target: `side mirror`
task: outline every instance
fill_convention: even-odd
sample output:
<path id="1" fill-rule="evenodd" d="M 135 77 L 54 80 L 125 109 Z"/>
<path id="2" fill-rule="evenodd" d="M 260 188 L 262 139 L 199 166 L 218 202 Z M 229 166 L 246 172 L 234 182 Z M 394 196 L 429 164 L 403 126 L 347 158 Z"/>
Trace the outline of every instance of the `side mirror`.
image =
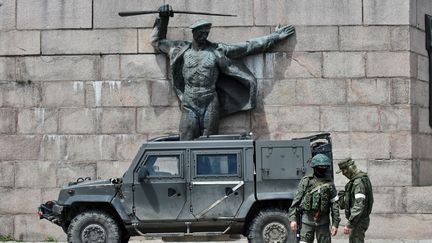
<path id="1" fill-rule="evenodd" d="M 142 167 L 139 171 L 138 176 L 138 182 L 142 182 L 145 181 L 145 180 L 149 175 L 150 174 L 147 166 Z"/>

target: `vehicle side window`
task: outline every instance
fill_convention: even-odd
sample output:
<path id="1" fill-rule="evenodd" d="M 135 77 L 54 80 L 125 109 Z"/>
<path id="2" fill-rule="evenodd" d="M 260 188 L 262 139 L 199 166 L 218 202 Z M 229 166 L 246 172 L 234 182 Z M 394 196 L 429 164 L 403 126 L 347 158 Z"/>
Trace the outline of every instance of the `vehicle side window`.
<path id="1" fill-rule="evenodd" d="M 179 155 L 149 155 L 146 161 L 145 162 L 145 166 L 147 169 L 150 177 L 155 177 L 168 176 L 170 177 L 175 176 L 179 176 L 180 174 L 180 159 Z"/>
<path id="2" fill-rule="evenodd" d="M 198 176 L 213 175 L 219 175 L 224 176 L 237 175 L 238 173 L 237 158 L 237 154 L 199 154 L 196 158 L 196 173 Z"/>

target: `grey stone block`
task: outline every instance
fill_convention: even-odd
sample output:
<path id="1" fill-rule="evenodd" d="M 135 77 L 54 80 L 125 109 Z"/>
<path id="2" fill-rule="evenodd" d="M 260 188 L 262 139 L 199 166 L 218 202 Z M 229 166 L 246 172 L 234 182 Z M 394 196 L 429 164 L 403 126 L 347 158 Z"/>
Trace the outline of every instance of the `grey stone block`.
<path id="1" fill-rule="evenodd" d="M 130 79 L 135 80 L 139 78 L 150 79 L 162 79 L 166 78 L 167 72 L 167 61 L 165 55 L 159 54 L 161 55 L 122 55 L 120 61 L 121 79 Z"/>
<path id="2" fill-rule="evenodd" d="M 425 41 L 426 37 L 425 36 L 425 32 L 420 30 L 416 28 L 410 28 L 410 50 L 413 52 L 426 56 L 428 55 L 427 51 L 425 47 Z"/>
<path id="3" fill-rule="evenodd" d="M 39 154 L 41 145 L 42 138 L 41 136 L 25 135 L 4 135 L 0 137 L 0 160 L 36 160 L 39 158 Z"/>
<path id="4" fill-rule="evenodd" d="M 85 163 L 79 162 L 69 163 L 71 162 L 62 162 L 58 164 L 57 171 L 57 186 L 62 187 L 66 185 L 70 182 L 75 182 L 79 177 L 84 178 L 89 177 L 93 180 L 97 179 L 96 178 L 96 163 L 92 162 Z"/>
<path id="5" fill-rule="evenodd" d="M 308 104 L 325 105 L 346 104 L 346 89 L 347 85 L 345 80 L 337 79 L 334 80 L 330 79 L 306 79 L 302 80 L 298 80 L 296 84 L 296 96 L 297 104 L 305 105 Z"/>
<path id="6" fill-rule="evenodd" d="M 115 143 L 115 139 L 113 136 L 105 135 L 90 136 L 86 135 L 75 135 L 73 136 L 66 136 L 66 141 L 67 145 L 66 150 L 65 160 L 87 161 L 108 160 L 116 160 Z"/>
<path id="7" fill-rule="evenodd" d="M 13 107 L 32 107 L 37 106 L 41 103 L 40 85 L 36 83 L 29 83 L 24 81 L 22 82 L 12 82 L 0 83 L 0 97 L 2 106 Z"/>
<path id="8" fill-rule="evenodd" d="M 391 80 L 387 79 L 353 79 L 349 82 L 348 97 L 348 102 L 352 104 L 366 104 L 368 105 L 372 104 L 381 105 L 386 104 L 390 104 L 391 94 Z"/>
<path id="9" fill-rule="evenodd" d="M 409 50 L 410 48 L 410 30 L 409 26 L 391 26 L 390 29 L 390 37 L 391 49 L 394 50 Z"/>
<path id="10" fill-rule="evenodd" d="M 16 115 L 17 113 L 15 109 L 7 108 L 0 108 L 0 134 L 12 134 L 16 132 L 16 119 L 17 121 Z"/>
<path id="11" fill-rule="evenodd" d="M 337 78 L 342 78 L 347 77 L 345 78 L 365 77 L 365 54 L 361 52 L 324 52 L 323 67 L 323 73 L 324 77 Z"/>
<path id="12" fill-rule="evenodd" d="M 400 131 L 409 131 L 412 129 L 411 120 L 411 110 L 409 106 L 397 106 L 390 107 L 386 106 L 380 108 L 380 124 L 382 131 L 391 131 L 395 132 Z"/>
<path id="13" fill-rule="evenodd" d="M 333 158 L 336 159 L 342 159 L 350 157 L 351 153 L 351 146 L 350 137 L 349 133 L 337 132 L 332 132 L 331 135 L 332 140 L 332 144 Z M 333 168 L 337 168 L 337 166 Z"/>
<path id="14" fill-rule="evenodd" d="M 62 160 L 66 159 L 66 150 L 67 140 L 65 135 L 59 135 L 54 134 L 50 135 L 44 135 L 43 140 L 43 144 L 42 149 L 43 147 L 41 154 L 43 154 L 43 158 L 46 160 Z"/>
<path id="15" fill-rule="evenodd" d="M 397 207 L 399 203 L 397 201 L 402 200 L 397 193 L 397 191 L 401 191 L 394 187 L 374 187 L 373 189 L 374 201 L 372 213 L 385 213 L 389 214 L 391 213 L 395 213 L 399 211 Z"/>
<path id="16" fill-rule="evenodd" d="M 100 112 L 100 128 L 102 133 L 112 134 L 121 133 L 121 134 L 134 133 L 136 125 L 136 108 L 104 108 L 104 109 L 96 112 Z"/>
<path id="17" fill-rule="evenodd" d="M 138 135 L 132 134 L 125 134 L 123 135 L 115 135 L 116 139 L 117 154 L 117 158 L 122 161 L 127 161 L 131 162 L 138 152 L 139 148 L 142 144 L 144 142 L 147 140 L 147 136 L 136 134 Z"/>
<path id="18" fill-rule="evenodd" d="M 49 107 L 80 107 L 84 106 L 85 99 L 85 95 L 84 82 L 78 81 L 72 82 L 44 82 L 42 85 L 42 105 Z"/>
<path id="19" fill-rule="evenodd" d="M 397 239 L 404 239 L 408 236 L 413 237 L 410 239 L 418 239 L 422 241 L 418 241 L 425 243 L 430 241 L 430 234 L 429 227 L 432 222 L 432 216 L 429 214 L 373 214 L 371 218 L 371 222 L 367 232 L 367 238 L 372 239 L 389 239 L 389 242 L 397 242 L 396 238 Z M 401 227 L 401 225 L 410 225 L 416 227 Z"/>
<path id="20" fill-rule="evenodd" d="M 146 81 L 141 80 L 137 81 L 96 81 L 90 82 L 86 84 L 86 100 L 87 106 L 91 107 L 110 106 L 146 106 L 150 105 L 150 84 Z"/>
<path id="21" fill-rule="evenodd" d="M 14 220 L 12 215 L 1 215 L 0 218 L 0 235 L 5 236 L 13 236 L 14 224 Z"/>
<path id="22" fill-rule="evenodd" d="M 57 132 L 58 111 L 54 109 L 42 108 L 33 108 L 31 109 L 23 109 L 19 110 L 18 115 L 17 132 L 21 134 L 34 134 L 49 133 L 53 133 Z"/>
<path id="23" fill-rule="evenodd" d="M 15 179 L 14 181 L 15 175 L 15 169 L 14 162 L 13 162 L 4 161 L 0 162 L 0 187 L 13 187 L 15 183 Z"/>
<path id="24" fill-rule="evenodd" d="M 431 139 L 429 134 L 414 134 L 413 137 L 413 155 L 417 158 L 423 160 L 432 160 L 432 156 L 430 152 L 430 148 L 432 147 L 432 139 Z"/>
<path id="25" fill-rule="evenodd" d="M 260 101 L 262 100 L 263 104 L 268 106 L 275 105 L 291 105 L 296 104 L 296 80 L 285 80 L 267 81 L 263 81 L 258 83 L 258 92 L 262 98 L 257 100 Z"/>
<path id="26" fill-rule="evenodd" d="M 59 133 L 85 134 L 94 133 L 97 131 L 97 119 L 100 118 L 100 113 L 103 111 L 97 111 L 93 109 L 81 108 L 64 108 L 59 111 Z"/>
<path id="27" fill-rule="evenodd" d="M 97 177 L 100 178 L 104 179 L 111 178 L 121 178 L 125 171 L 127 171 L 131 163 L 130 161 L 125 162 L 113 161 L 115 162 L 109 161 L 99 161 L 101 162 L 97 162 Z"/>
<path id="28" fill-rule="evenodd" d="M 429 101 L 429 96 L 428 92 L 429 88 L 428 83 L 421 81 L 415 80 L 411 80 L 410 85 L 411 91 L 410 89 L 411 94 L 416 94 L 410 96 L 410 102 L 413 104 L 418 105 L 422 107 L 428 107 Z"/>
<path id="29" fill-rule="evenodd" d="M 274 49 L 276 51 L 286 51 L 290 52 L 295 51 L 335 51 L 339 49 L 339 32 L 337 26 L 322 26 L 318 27 L 314 26 L 295 26 L 295 35 L 291 37 L 277 45 Z"/>
<path id="30" fill-rule="evenodd" d="M 340 36 L 341 50 L 348 50 L 350 51 L 355 50 L 359 51 L 364 50 L 391 50 L 391 37 L 390 33 L 391 27 L 381 26 L 348 26 L 350 27 L 341 26 L 339 30 Z"/>
<path id="31" fill-rule="evenodd" d="M 412 153 L 412 137 L 410 132 L 397 132 L 391 134 L 390 141 L 391 151 L 390 149 L 391 154 L 391 158 L 402 159 L 408 159 L 412 158 L 413 154 Z"/>
<path id="32" fill-rule="evenodd" d="M 120 78 L 120 56 L 118 55 L 104 55 L 106 56 L 102 56 L 101 63 L 101 76 L 102 80 L 119 80 Z"/>
<path id="33" fill-rule="evenodd" d="M 429 58 L 424 56 L 418 55 L 418 59 L 417 66 L 418 64 L 417 71 L 417 79 L 424 81 L 428 81 L 429 79 Z"/>
<path id="34" fill-rule="evenodd" d="M 60 191 L 63 188 L 56 187 L 52 187 L 54 188 L 43 188 L 41 189 L 42 197 L 42 201 L 43 203 L 48 201 L 58 199 L 58 198 Z M 56 182 L 55 180 L 54 185 Z"/>
<path id="35" fill-rule="evenodd" d="M 410 11 L 414 12 L 412 13 L 411 14 L 416 17 L 416 22 L 412 23 L 411 25 L 416 27 L 422 30 L 425 30 L 425 14 L 427 14 L 431 15 L 432 13 L 432 5 L 430 1 L 428 0 L 416 0 L 415 2 L 417 6 L 414 6 L 417 8 Z M 415 15 L 415 11 L 416 9 L 416 13 Z"/>
<path id="36" fill-rule="evenodd" d="M 332 1 L 318 0 L 320 1 L 312 0 L 299 1 L 293 0 L 275 0 L 270 4 L 265 0 L 254 0 L 254 9 L 255 25 L 275 25 L 279 23 L 285 24 L 304 25 L 357 25 L 362 23 L 362 2 L 352 0 L 344 1 L 340 0 Z"/>
<path id="37" fill-rule="evenodd" d="M 320 130 L 323 131 L 349 131 L 349 113 L 347 107 L 343 106 L 335 106 L 333 107 L 324 106 L 320 107 Z"/>
<path id="38" fill-rule="evenodd" d="M 251 130 L 251 121 L 250 116 L 251 116 L 249 112 L 241 112 L 223 118 L 220 120 L 219 127 L 219 134 L 230 134 L 249 133 Z"/>
<path id="39" fill-rule="evenodd" d="M 351 154 L 354 159 L 389 158 L 390 156 L 390 135 L 385 133 L 371 133 L 373 132 L 366 133 L 358 132 L 354 132 L 350 134 L 351 138 Z"/>
<path id="40" fill-rule="evenodd" d="M 3 198 L 7 198 L 9 200 L 0 200 L 0 214 L 12 214 L 27 213 L 31 213 L 34 215 L 35 211 L 41 202 L 41 189 L 10 189 L 0 188 L 0 192 Z"/>
<path id="41" fill-rule="evenodd" d="M 16 75 L 15 71 L 16 67 L 15 68 L 16 59 L 11 57 L 0 57 L 0 80 L 11 81 L 17 80 L 16 79 Z"/>
<path id="42" fill-rule="evenodd" d="M 428 159 L 430 160 L 422 160 L 418 161 L 418 173 L 417 178 L 415 178 L 417 181 L 416 185 L 421 186 L 428 186 L 432 184 L 432 179 L 430 176 L 430 171 L 432 171 L 432 160 Z"/>
<path id="43" fill-rule="evenodd" d="M 172 86 L 168 80 L 158 80 L 150 82 L 149 82 L 151 86 L 151 105 L 154 106 L 177 106 L 178 104 L 178 100 L 177 96 L 176 96 Z"/>
<path id="44" fill-rule="evenodd" d="M 352 132 L 353 131 L 364 131 L 362 132 L 371 131 L 378 131 L 380 128 L 379 112 L 377 107 L 369 106 L 353 106 L 349 108 L 349 118 Z"/>
<path id="45" fill-rule="evenodd" d="M 16 165 L 15 178 L 15 187 L 18 188 L 22 187 L 31 188 L 54 187 L 56 186 L 56 169 L 55 171 L 56 164 L 53 162 L 41 162 L 26 161 L 22 162 L 16 162 L 15 167 Z"/>
<path id="46" fill-rule="evenodd" d="M 17 0 L 17 29 L 67 29 L 74 28 L 78 29 L 87 28 L 92 28 L 92 0 L 86 0 L 59 1 L 55 0 L 37 0 L 31 1 L 21 0 Z"/>
<path id="47" fill-rule="evenodd" d="M 79 81 L 84 80 L 94 80 L 98 78 L 99 70 L 99 58 L 95 56 L 40 56 L 36 57 L 29 57 L 19 58 L 17 64 L 18 72 L 17 70 L 19 80 L 30 80 L 34 81 L 38 80 L 43 81 L 68 81 L 75 80 Z"/>
<path id="48" fill-rule="evenodd" d="M 129 29 L 117 29 L 113 30 L 64 30 L 46 31 L 42 33 L 42 54 L 97 54 L 104 53 L 102 54 L 117 53 L 137 53 L 137 30 Z"/>
<path id="49" fill-rule="evenodd" d="M 406 199 L 407 203 L 406 207 L 408 213 L 416 213 L 420 214 L 421 213 L 430 214 L 432 211 L 432 205 L 430 204 L 432 192 L 432 187 L 428 186 L 426 187 L 413 187 L 407 188 L 406 192 Z"/>
<path id="50" fill-rule="evenodd" d="M 138 108 L 137 121 L 137 129 L 138 133 L 146 134 L 150 137 L 154 137 L 156 135 L 164 135 L 172 133 L 177 134 L 181 115 L 181 110 L 177 107 L 169 107 L 157 108 L 150 107 L 152 108 Z M 165 122 L 159 122 L 163 120 Z"/>
<path id="51" fill-rule="evenodd" d="M 244 42 L 250 39 L 267 35 L 271 34 L 270 27 L 242 27 L 216 27 L 212 28 L 209 36 L 209 40 L 213 42 L 231 44 L 239 43 L 240 42 Z M 189 29 L 185 30 L 188 40 L 192 41 L 192 31 Z"/>
<path id="52" fill-rule="evenodd" d="M 15 1 L 2 1 L 2 6 L 0 9 L 0 16 L 2 16 L 2 18 L 0 18 L 0 31 L 8 30 L 12 30 L 16 28 L 15 21 L 16 17 L 15 5 Z"/>
<path id="53" fill-rule="evenodd" d="M 40 54 L 40 31 L 9 31 L 7 32 L 2 32 L 2 35 L 0 37 L 0 55 L 25 55 Z"/>
<path id="54" fill-rule="evenodd" d="M 53 226 L 53 224 L 46 220 L 39 220 L 39 218 L 34 216 L 34 213 L 28 215 L 16 215 L 14 218 L 14 227 L 15 229 L 14 234 L 14 238 L 18 240 L 25 241 L 47 241 L 49 236 L 56 241 L 66 241 L 66 235 L 60 227 Z"/>
<path id="55" fill-rule="evenodd" d="M 139 29 L 138 32 L 138 53 L 156 53 L 156 52 L 151 44 L 151 37 L 152 29 L 150 28 L 147 28 L 143 29 Z M 169 28 L 168 30 L 168 34 L 170 34 L 174 31 L 182 33 L 184 33 L 184 31 L 176 28 Z M 167 39 L 172 40 L 176 40 L 179 38 L 172 39 L 172 37 L 168 35 L 167 34 Z M 183 39 L 187 39 L 185 38 L 180 38 Z"/>
<path id="56" fill-rule="evenodd" d="M 429 109 L 425 108 L 419 108 L 418 111 L 419 111 L 418 118 L 418 128 L 420 133 L 432 134 L 432 129 L 429 123 Z"/>
<path id="57" fill-rule="evenodd" d="M 368 174 L 370 178 L 371 182 L 375 187 L 380 186 L 409 186 L 413 185 L 412 176 L 412 160 L 370 160 L 368 166 Z"/>
<path id="58" fill-rule="evenodd" d="M 394 104 L 407 104 L 410 100 L 410 85 L 411 81 L 408 79 L 391 79 L 391 103 Z"/>
<path id="59" fill-rule="evenodd" d="M 321 53 L 302 53 L 296 52 L 292 54 L 280 53 L 275 54 L 274 61 L 274 75 L 276 79 L 295 78 L 320 78 L 322 75 L 322 65 L 323 59 Z"/>
<path id="60" fill-rule="evenodd" d="M 410 56 L 409 52 L 368 52 L 366 55 L 366 75 L 369 77 L 411 77 L 410 68 Z"/>
<path id="61" fill-rule="evenodd" d="M 370 25 L 410 25 L 410 0 L 363 0 L 364 23 Z"/>

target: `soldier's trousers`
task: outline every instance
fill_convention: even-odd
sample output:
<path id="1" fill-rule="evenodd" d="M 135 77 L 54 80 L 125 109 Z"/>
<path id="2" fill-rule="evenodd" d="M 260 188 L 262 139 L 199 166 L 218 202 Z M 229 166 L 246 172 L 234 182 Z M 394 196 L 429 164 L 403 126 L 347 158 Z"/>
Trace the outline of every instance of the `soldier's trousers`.
<path id="1" fill-rule="evenodd" d="M 316 235 L 317 242 L 320 243 L 330 243 L 331 241 L 331 237 L 330 228 L 328 224 L 317 226 L 309 225 L 304 223 L 302 224 L 301 233 L 301 241 L 299 242 L 308 243 L 313 243 L 315 237 Z"/>
<path id="2" fill-rule="evenodd" d="M 369 217 L 366 218 L 362 219 L 361 219 L 357 225 L 353 228 L 351 233 L 349 237 L 349 243 L 364 243 L 366 229 L 367 231 L 369 224 Z"/>

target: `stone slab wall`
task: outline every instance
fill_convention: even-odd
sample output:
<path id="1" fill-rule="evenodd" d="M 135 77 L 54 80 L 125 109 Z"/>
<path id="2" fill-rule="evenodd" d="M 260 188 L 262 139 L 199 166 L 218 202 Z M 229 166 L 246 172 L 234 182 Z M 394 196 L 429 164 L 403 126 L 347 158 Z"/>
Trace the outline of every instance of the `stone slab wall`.
<path id="1" fill-rule="evenodd" d="M 368 238 L 431 239 L 432 187 L 418 185 L 432 185 L 432 131 L 428 124 L 428 60 L 425 48 L 424 13 L 432 14 L 432 2 L 428 0 L 241 0 L 146 0 L 0 0 L 0 196 L 0 234 L 23 240 L 43 240 L 50 236 L 63 240 L 65 236 L 59 228 L 45 221 L 39 221 L 35 213 L 40 203 L 57 197 L 59 188 L 78 177 L 104 178 L 121 175 L 127 168 L 141 142 L 149 138 L 169 133 L 176 133 L 180 114 L 176 98 L 170 87 L 168 65 L 165 56 L 155 53 L 148 42 L 155 15 L 120 18 L 116 12 L 143 9 L 157 9 L 161 4 L 169 3 L 179 10 L 237 13 L 237 18 L 210 17 L 214 27 L 209 38 L 213 41 L 232 43 L 271 33 L 277 23 L 296 25 L 296 35 L 274 48 L 271 52 L 250 57 L 244 60 L 258 79 L 258 108 L 251 112 L 235 114 L 220 121 L 221 133 L 252 131 L 258 139 L 285 139 L 322 132 L 332 132 L 335 162 L 349 156 L 354 158 L 362 169 L 369 172 L 377 197 Z M 189 25 L 199 17 L 191 15 L 176 15 L 171 21 L 168 38 L 191 40 Z M 337 174 L 336 181 L 339 187 L 347 181 Z"/>

